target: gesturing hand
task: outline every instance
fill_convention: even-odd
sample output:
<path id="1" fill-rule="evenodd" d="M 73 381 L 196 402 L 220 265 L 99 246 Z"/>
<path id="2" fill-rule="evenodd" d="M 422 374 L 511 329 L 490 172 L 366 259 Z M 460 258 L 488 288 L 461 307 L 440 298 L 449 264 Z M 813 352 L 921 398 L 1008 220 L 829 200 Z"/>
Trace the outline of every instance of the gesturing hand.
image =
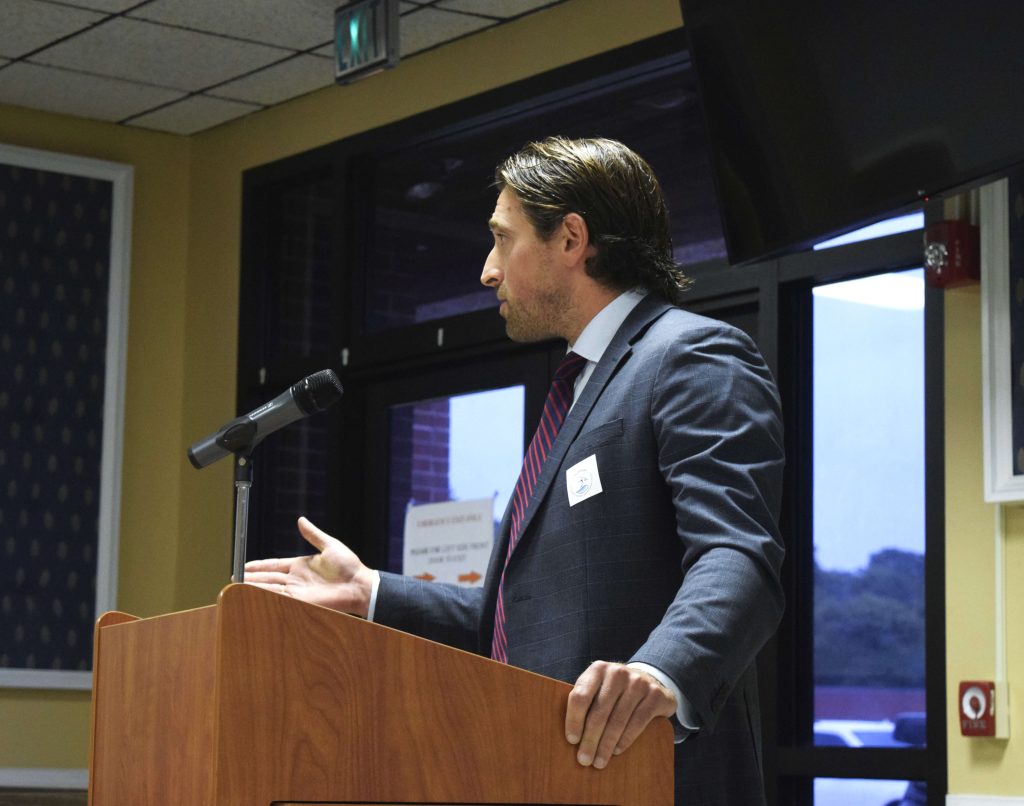
<path id="1" fill-rule="evenodd" d="M 675 697 L 653 677 L 645 672 L 622 664 L 597 661 L 589 666 L 578 679 L 569 696 L 565 725 L 566 737 L 570 743 L 579 745 L 577 757 L 580 764 L 601 769 L 605 767 L 613 754 L 618 755 L 631 745 L 652 720 L 658 717 L 669 717 L 677 711 Z"/>
<path id="2" fill-rule="evenodd" d="M 256 560 L 245 564 L 245 583 L 344 612 L 366 617 L 372 588 L 372 571 L 345 545 L 321 530 L 302 516 L 298 521 L 298 529 L 303 538 L 318 550 L 318 554 L 290 558 Z"/>

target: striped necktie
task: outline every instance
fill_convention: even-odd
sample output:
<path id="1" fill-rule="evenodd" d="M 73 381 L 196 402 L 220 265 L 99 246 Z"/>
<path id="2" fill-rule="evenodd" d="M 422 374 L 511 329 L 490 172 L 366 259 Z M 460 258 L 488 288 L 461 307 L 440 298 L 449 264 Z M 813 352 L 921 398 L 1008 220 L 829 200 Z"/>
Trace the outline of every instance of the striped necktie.
<path id="1" fill-rule="evenodd" d="M 506 565 L 520 537 L 520 529 L 534 488 L 541 473 L 546 456 L 554 443 L 561 426 L 572 404 L 574 381 L 588 361 L 584 358 L 570 351 L 557 369 L 545 402 L 540 422 L 528 448 L 521 472 L 513 494 L 508 548 L 505 560 Z M 499 583 L 491 651 L 491 659 L 508 662 L 507 636 L 505 630 L 506 617 L 504 603 L 504 567 Z"/>

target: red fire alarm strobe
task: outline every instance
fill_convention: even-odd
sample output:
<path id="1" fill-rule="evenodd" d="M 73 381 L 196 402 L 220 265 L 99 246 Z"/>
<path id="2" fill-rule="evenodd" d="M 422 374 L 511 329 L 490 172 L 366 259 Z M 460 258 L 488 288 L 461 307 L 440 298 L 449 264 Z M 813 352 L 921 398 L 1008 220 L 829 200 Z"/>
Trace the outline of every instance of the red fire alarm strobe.
<path id="1" fill-rule="evenodd" d="M 996 711 L 995 684 L 991 681 L 962 681 L 959 687 L 959 710 L 961 734 L 967 736 L 994 737 L 996 733 Z"/>

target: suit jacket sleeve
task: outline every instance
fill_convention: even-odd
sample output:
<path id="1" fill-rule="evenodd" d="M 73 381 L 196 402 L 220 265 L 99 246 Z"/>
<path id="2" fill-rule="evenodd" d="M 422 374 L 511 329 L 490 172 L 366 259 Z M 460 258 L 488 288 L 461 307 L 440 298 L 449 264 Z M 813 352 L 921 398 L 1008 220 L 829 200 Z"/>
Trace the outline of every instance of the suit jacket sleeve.
<path id="1" fill-rule="evenodd" d="M 391 627 L 468 651 L 477 651 L 479 647 L 479 625 L 483 590 L 479 588 L 467 588 L 429 582 L 387 572 L 380 572 L 381 583 L 379 588 L 375 621 Z"/>
<path id="2" fill-rule="evenodd" d="M 731 691 L 777 626 L 785 603 L 778 575 L 784 553 L 776 525 L 781 488 L 783 453 L 780 407 L 772 378 L 760 355 L 744 333 L 715 325 L 689 332 L 685 338 L 664 351 L 653 382 L 650 415 L 658 450 L 658 463 L 672 498 L 678 538 L 683 546 L 683 581 L 667 612 L 631 660 L 649 663 L 671 676 L 695 709 L 705 727 L 711 727 Z"/>

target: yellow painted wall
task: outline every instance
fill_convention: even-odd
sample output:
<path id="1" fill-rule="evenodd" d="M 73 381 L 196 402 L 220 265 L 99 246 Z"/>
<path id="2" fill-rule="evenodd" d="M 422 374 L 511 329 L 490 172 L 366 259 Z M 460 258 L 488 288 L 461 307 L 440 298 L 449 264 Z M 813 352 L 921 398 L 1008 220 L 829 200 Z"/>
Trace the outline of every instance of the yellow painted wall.
<path id="1" fill-rule="evenodd" d="M 406 60 L 395 69 L 346 87 L 332 87 L 189 138 L 0 106 L 0 142 L 127 163 L 135 166 L 135 181 L 118 608 L 145 617 L 212 603 L 230 573 L 231 473 L 229 462 L 196 472 L 185 459 L 186 445 L 234 414 L 242 171 L 678 27 L 681 23 L 678 0 L 571 0 L 564 4 Z M 87 765 L 89 693 L 0 690 L 0 767 L 83 768 Z"/>
<path id="2" fill-rule="evenodd" d="M 134 165 L 134 184 L 122 492 L 118 597 L 119 608 L 145 615 L 169 611 L 175 606 L 174 581 L 176 572 L 180 513 L 181 391 L 184 380 L 185 273 L 187 266 L 189 143 L 186 138 L 0 106 L 0 142 Z M 58 692 L 0 689 L 0 767 L 85 767 L 87 759 L 90 692 Z"/>
<path id="3" fill-rule="evenodd" d="M 1005 657 L 1010 691 L 1010 740 L 967 739 L 960 735 L 957 707 L 959 681 L 995 678 L 996 674 L 995 596 L 996 506 L 983 500 L 983 463 L 981 309 L 981 292 L 977 286 L 946 292 L 945 322 L 946 531 L 947 719 L 949 791 L 956 794 L 1024 795 L 1024 554 L 1024 508 L 1004 506 Z"/>

